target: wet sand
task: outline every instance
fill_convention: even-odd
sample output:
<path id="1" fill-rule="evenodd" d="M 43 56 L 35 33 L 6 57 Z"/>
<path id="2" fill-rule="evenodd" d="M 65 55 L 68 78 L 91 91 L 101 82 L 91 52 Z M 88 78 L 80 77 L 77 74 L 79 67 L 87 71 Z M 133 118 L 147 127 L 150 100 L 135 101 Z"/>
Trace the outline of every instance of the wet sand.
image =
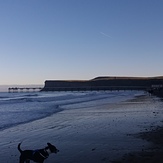
<path id="1" fill-rule="evenodd" d="M 148 148 L 144 148 L 141 150 L 136 152 L 132 152 L 124 155 L 121 159 L 114 160 L 113 163 L 146 163 L 162 163 L 163 161 L 163 130 L 163 126 L 161 127 L 157 127 L 154 129 L 150 131 L 140 133 L 135 135 L 137 137 L 147 141 L 150 143 L 150 147 L 149 145 Z"/>
<path id="2" fill-rule="evenodd" d="M 48 163 L 62 163 L 60 162 L 71 163 L 75 162 L 80 163 L 91 163 L 89 162 L 98 163 L 121 162 L 141 162 L 143 158 L 150 160 L 153 155 L 153 158 L 161 156 L 162 150 L 160 145 L 161 137 L 159 142 L 154 142 L 156 135 L 151 133 L 161 133 L 163 134 L 162 128 L 157 129 L 157 132 L 155 130 L 156 126 L 163 126 L 162 119 L 162 102 L 159 102 L 151 96 L 142 96 L 135 100 L 114 104 L 110 104 L 94 107 L 75 109 L 68 109 L 53 115 L 49 117 L 25 124 L 19 125 L 15 127 L 1 131 L 0 132 L 0 163 L 14 163 L 19 162 L 19 153 L 17 149 L 18 142 L 23 142 L 21 146 L 22 149 L 37 149 L 45 147 L 47 142 L 54 144 L 60 151 L 58 154 L 51 154 L 45 162 Z M 150 159 L 146 158 L 146 155 L 150 155 Z"/>

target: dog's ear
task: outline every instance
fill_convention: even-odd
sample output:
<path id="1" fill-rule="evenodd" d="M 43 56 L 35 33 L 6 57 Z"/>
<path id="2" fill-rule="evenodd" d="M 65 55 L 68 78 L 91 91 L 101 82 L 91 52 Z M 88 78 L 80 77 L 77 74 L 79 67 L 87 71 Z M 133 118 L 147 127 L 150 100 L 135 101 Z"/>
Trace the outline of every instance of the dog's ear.
<path id="1" fill-rule="evenodd" d="M 47 144 L 49 148 L 52 153 L 56 153 L 60 151 L 53 145 L 49 143 L 47 143 Z"/>
<path id="2" fill-rule="evenodd" d="M 49 143 L 46 144 L 49 146 L 51 146 L 51 144 Z"/>

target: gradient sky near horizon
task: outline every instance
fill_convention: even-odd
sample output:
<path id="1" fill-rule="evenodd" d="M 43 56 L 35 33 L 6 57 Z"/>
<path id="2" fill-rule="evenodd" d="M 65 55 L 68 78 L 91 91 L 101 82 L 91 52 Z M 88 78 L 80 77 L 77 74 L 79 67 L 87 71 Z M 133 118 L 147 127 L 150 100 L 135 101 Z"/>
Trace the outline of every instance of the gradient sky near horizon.
<path id="1" fill-rule="evenodd" d="M 46 79 L 63 79 L 65 80 L 78 79 L 84 80 L 89 79 L 99 76 L 163 76 L 163 0 L 0 0 L 0 85 L 13 84 L 43 84 Z"/>

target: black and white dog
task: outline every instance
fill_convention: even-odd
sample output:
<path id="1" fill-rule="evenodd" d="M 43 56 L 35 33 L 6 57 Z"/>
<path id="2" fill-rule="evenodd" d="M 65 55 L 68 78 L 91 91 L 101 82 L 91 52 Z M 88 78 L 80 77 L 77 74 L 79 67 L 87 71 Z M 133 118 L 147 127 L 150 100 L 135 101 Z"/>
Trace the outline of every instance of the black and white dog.
<path id="1" fill-rule="evenodd" d="M 23 150 L 25 151 L 21 150 L 20 146 L 21 144 L 20 142 L 18 145 L 18 149 L 20 152 L 21 153 L 19 163 L 30 163 L 30 160 L 34 160 L 32 161 L 39 163 L 43 163 L 46 158 L 48 158 L 49 154 L 52 153 L 56 153 L 60 151 L 53 145 L 49 143 L 47 143 L 48 146 L 42 149 L 34 150 Z"/>

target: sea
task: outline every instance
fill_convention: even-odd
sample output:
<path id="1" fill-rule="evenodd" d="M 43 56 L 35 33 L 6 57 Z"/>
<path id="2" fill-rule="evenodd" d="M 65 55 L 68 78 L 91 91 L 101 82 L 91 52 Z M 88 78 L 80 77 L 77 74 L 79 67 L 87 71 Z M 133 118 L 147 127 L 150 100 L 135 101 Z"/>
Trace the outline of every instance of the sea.
<path id="1" fill-rule="evenodd" d="M 0 92 L 0 131 L 3 130 L 22 124 L 31 122 L 40 119 L 45 118 L 49 116 L 54 115 L 66 109 L 75 109 L 93 107 L 99 105 L 109 104 L 112 103 L 116 103 L 133 99 L 139 96 L 146 95 L 147 95 L 147 93 L 143 91 L 88 91 L 84 92 L 22 92 L 12 93 L 4 92 Z"/>

